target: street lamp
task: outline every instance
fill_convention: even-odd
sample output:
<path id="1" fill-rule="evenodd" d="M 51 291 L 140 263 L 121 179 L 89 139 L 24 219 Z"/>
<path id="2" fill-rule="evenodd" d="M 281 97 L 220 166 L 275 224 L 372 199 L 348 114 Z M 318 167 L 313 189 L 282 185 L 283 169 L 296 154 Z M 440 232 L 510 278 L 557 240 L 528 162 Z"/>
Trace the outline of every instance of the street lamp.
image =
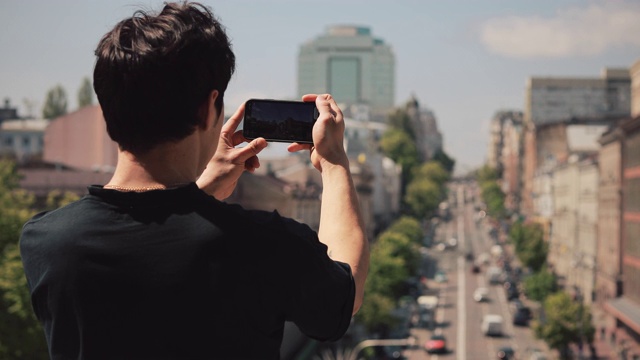
<path id="1" fill-rule="evenodd" d="M 411 336 L 405 339 L 373 339 L 365 340 L 361 342 L 356 345 L 347 360 L 357 360 L 357 356 L 363 349 L 367 347 L 380 346 L 414 346 L 417 340 L 415 336 Z"/>

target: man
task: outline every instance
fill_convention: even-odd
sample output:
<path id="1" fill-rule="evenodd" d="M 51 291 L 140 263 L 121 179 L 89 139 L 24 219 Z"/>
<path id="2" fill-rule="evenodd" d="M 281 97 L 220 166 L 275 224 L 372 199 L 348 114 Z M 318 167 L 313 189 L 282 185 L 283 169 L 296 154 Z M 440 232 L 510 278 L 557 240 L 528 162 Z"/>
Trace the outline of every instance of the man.
<path id="1" fill-rule="evenodd" d="M 314 146 L 291 143 L 289 151 L 309 150 L 312 164 L 321 172 L 324 185 L 319 234 L 304 225 L 280 216 L 277 212 L 250 211 L 219 201 L 231 194 L 242 171 L 252 171 L 260 165 L 256 156 L 267 144 L 261 137 L 240 148 L 235 147 L 246 140 L 236 129 L 243 116 L 243 106 L 223 125 L 223 96 L 236 62 L 224 30 L 208 9 L 196 3 L 167 4 L 158 15 L 139 12 L 117 24 L 98 44 L 93 84 L 103 111 L 109 135 L 119 146 L 118 163 L 112 179 L 104 186 L 90 186 L 87 197 L 55 211 L 38 214 L 24 226 L 20 242 L 21 252 L 35 313 L 43 325 L 52 359 L 278 359 L 285 319 L 293 321 L 306 335 L 326 342 L 341 338 L 362 302 L 364 284 L 368 267 L 368 246 L 343 144 L 343 115 L 330 95 L 305 95 L 303 101 L 315 101 L 320 113 L 313 130 Z"/>

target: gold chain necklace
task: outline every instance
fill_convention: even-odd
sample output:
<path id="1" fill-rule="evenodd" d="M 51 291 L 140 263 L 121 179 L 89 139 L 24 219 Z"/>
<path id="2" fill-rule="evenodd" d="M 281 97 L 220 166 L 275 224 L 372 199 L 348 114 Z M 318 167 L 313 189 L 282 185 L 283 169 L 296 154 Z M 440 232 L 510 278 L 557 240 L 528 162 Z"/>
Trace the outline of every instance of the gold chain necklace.
<path id="1" fill-rule="evenodd" d="M 150 186 L 144 187 L 130 187 L 114 185 L 104 185 L 103 188 L 108 189 L 112 189 L 120 191 L 129 192 L 143 192 L 155 190 L 163 190 L 167 189 L 167 187 L 163 185 Z"/>

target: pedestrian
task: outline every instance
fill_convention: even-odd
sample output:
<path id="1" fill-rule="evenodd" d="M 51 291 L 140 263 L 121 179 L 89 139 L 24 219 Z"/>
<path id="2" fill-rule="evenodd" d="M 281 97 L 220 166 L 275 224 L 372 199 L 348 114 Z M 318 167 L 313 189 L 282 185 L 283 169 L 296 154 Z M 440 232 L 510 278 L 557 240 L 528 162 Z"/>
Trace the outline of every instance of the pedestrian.
<path id="1" fill-rule="evenodd" d="M 313 129 L 313 145 L 290 144 L 289 151 L 309 151 L 311 163 L 321 173 L 323 188 L 319 232 L 275 212 L 251 211 L 222 201 L 231 194 L 242 172 L 253 171 L 260 165 L 257 155 L 268 145 L 263 138 L 254 139 L 244 147 L 236 147 L 247 140 L 237 128 L 243 117 L 243 105 L 224 123 L 224 94 L 235 67 L 235 58 L 227 34 L 210 9 L 197 3 L 167 3 L 159 13 L 137 11 L 102 37 L 95 52 L 94 86 L 110 136 L 118 145 L 118 162 L 112 178 L 106 185 L 90 185 L 85 197 L 57 210 L 38 214 L 25 224 L 19 244 L 34 311 L 43 326 L 51 359 L 278 359 L 286 319 L 294 322 L 308 336 L 325 342 L 339 339 L 348 328 L 351 317 L 361 306 L 368 265 L 368 245 L 343 143 L 344 123 L 342 113 L 330 95 L 304 95 L 303 101 L 314 101 L 320 114 Z"/>

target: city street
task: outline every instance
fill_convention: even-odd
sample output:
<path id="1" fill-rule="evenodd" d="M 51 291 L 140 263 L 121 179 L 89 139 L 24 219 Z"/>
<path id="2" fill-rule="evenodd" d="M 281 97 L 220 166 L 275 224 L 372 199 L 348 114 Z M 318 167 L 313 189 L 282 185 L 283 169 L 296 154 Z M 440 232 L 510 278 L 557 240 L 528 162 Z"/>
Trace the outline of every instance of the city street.
<path id="1" fill-rule="evenodd" d="M 487 268 L 496 264 L 498 257 L 490 252 L 495 244 L 490 233 L 490 227 L 485 218 L 478 218 L 478 214 L 469 192 L 461 184 L 451 188 L 451 215 L 450 220 L 439 225 L 436 235 L 436 242 L 428 250 L 424 260 L 425 272 L 428 276 L 428 285 L 430 293 L 436 293 L 439 301 L 435 314 L 435 324 L 432 328 L 420 326 L 411 329 L 411 334 L 418 339 L 416 347 L 405 350 L 405 355 L 409 360 L 430 359 L 457 359 L 461 360 L 484 359 L 497 359 L 500 348 L 507 346 L 513 348 L 516 359 L 529 359 L 532 349 L 539 349 L 545 352 L 550 360 L 548 349 L 542 341 L 535 339 L 533 332 L 528 326 L 513 326 L 513 314 L 502 284 L 489 284 L 486 272 Z M 497 314 L 503 317 L 502 336 L 490 337 L 483 334 L 481 327 L 483 317 L 488 314 Z M 447 349 L 445 353 L 437 354 L 428 354 L 424 349 L 424 344 L 433 334 L 444 335 L 447 342 Z M 488 291 L 488 300 L 477 303 L 473 298 L 474 291 L 480 287 L 486 287 Z M 487 262 L 482 264 L 478 273 L 472 273 L 472 265 L 483 257 L 487 257 Z M 446 272 L 446 282 L 439 282 L 431 276 L 437 271 Z M 447 246 L 438 246 L 438 242 L 450 244 Z"/>

